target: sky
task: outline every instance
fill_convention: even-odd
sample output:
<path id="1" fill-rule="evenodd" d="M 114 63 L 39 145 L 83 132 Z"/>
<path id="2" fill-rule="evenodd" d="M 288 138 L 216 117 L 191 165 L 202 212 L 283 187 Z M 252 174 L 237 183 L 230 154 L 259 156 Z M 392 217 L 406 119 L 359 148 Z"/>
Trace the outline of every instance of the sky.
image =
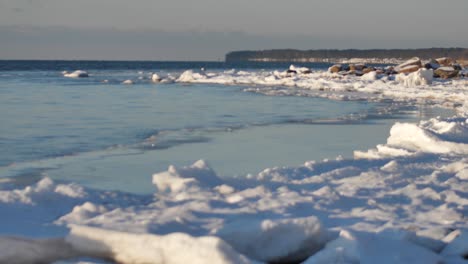
<path id="1" fill-rule="evenodd" d="M 223 60 L 226 53 L 235 50 L 255 50 L 284 48 L 307 49 L 335 49 L 468 47 L 468 0 L 462 0 L 339 0 L 167 0 L 163 1 L 153 0 L 0 0 L 0 59 L 76 59 L 121 60 Z"/>

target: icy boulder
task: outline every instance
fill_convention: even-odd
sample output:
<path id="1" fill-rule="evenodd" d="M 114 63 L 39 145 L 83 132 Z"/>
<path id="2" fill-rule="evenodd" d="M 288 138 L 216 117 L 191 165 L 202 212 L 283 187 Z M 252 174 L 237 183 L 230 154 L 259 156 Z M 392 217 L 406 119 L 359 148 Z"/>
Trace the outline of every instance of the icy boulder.
<path id="1" fill-rule="evenodd" d="M 211 263 L 224 264 L 242 264 L 253 263 L 249 259 L 233 250 L 229 245 L 220 239 L 215 237 L 200 237 L 196 238 L 182 233 L 174 233 L 164 236 L 160 236 L 148 234 L 136 234 L 79 226 L 71 226 L 70 234 L 66 238 L 67 243 L 71 245 L 76 252 L 83 256 L 96 257 L 104 259 L 109 259 L 120 263 L 177 264 L 184 263 L 199 264 Z"/>
<path id="2" fill-rule="evenodd" d="M 78 78 L 89 77 L 89 74 L 85 71 L 79 70 L 77 70 L 71 73 L 65 72 L 67 71 L 63 72 L 63 76 L 65 77 L 72 78 Z"/>
<path id="3" fill-rule="evenodd" d="M 433 71 L 434 70 L 430 69 L 421 68 L 416 71 L 406 75 L 403 73 L 401 73 L 396 76 L 396 80 L 404 85 L 404 86 L 409 87 L 413 87 L 423 85 L 427 85 L 432 84 L 433 78 Z"/>
<path id="4" fill-rule="evenodd" d="M 275 220 L 265 219 L 245 219 L 234 221 L 228 224 L 221 230 L 217 234 L 239 252 L 253 259 L 264 262 L 285 263 L 294 263 L 303 260 L 312 255 L 323 247 L 328 239 L 327 231 L 323 230 L 320 222 L 316 217 L 312 216 L 311 217 Z"/>

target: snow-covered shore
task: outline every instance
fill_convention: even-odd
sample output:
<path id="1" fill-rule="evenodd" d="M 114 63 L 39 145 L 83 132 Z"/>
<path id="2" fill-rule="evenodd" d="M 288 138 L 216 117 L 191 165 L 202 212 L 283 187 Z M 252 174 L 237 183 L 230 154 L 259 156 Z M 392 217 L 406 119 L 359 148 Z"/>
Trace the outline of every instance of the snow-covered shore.
<path id="1" fill-rule="evenodd" d="M 246 90 L 265 94 L 319 96 L 342 100 L 388 100 L 425 101 L 457 107 L 459 114 L 451 118 L 435 118 L 416 124 L 398 123 L 393 126 L 387 141 L 369 150 L 356 150 L 353 159 L 310 161 L 299 167 L 279 167 L 266 169 L 258 174 L 235 178 L 221 178 L 202 159 L 187 167 L 171 167 L 152 176 L 155 195 L 137 195 L 126 193 L 94 190 L 72 183 L 55 182 L 46 177 L 36 182 L 26 183 L 13 179 L 0 179 L 0 210 L 2 214 L 0 233 L 12 235 L 0 237 L 0 263 L 19 263 L 50 262 L 68 258 L 91 257 L 116 261 L 120 263 L 260 263 L 266 262 L 289 263 L 299 262 L 310 263 L 467 263 L 468 247 L 468 102 L 468 79 L 421 81 L 425 74 L 395 78 L 375 75 L 341 76 L 321 71 L 304 74 L 299 67 L 294 75 L 283 72 L 247 72 L 243 71 L 205 72 L 186 71 L 175 81 L 195 83 L 248 84 Z"/>
<path id="2" fill-rule="evenodd" d="M 428 78 L 428 74 L 423 70 L 409 74 L 388 75 L 371 72 L 362 76 L 342 75 L 321 70 L 316 71 L 290 66 L 298 73 L 292 74 L 287 71 L 259 71 L 251 72 L 241 71 L 209 72 L 188 70 L 181 74 L 175 81 L 186 83 L 212 83 L 228 85 L 233 84 L 250 86 L 244 91 L 256 92 L 271 95 L 284 95 L 305 96 L 324 97 L 336 100 L 371 100 L 375 101 L 392 99 L 398 101 L 431 102 L 452 107 L 461 105 L 468 100 L 468 78 L 460 78 L 447 80 Z"/>

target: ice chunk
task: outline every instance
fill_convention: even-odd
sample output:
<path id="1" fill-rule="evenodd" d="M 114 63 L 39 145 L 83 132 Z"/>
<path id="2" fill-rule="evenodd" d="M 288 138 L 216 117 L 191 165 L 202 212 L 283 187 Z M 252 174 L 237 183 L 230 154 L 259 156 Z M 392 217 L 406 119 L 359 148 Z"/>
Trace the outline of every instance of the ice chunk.
<path id="1" fill-rule="evenodd" d="M 67 71 L 63 72 L 63 76 L 65 77 L 72 78 L 78 78 L 89 77 L 89 74 L 85 71 L 79 70 L 77 70 L 71 73 L 65 72 Z"/>
<path id="2" fill-rule="evenodd" d="M 132 85 L 133 83 L 133 81 L 131 80 L 126 80 L 121 83 L 127 85 Z"/>
<path id="3" fill-rule="evenodd" d="M 135 234 L 74 225 L 71 228 L 70 234 L 66 237 L 66 241 L 78 252 L 83 256 L 96 257 L 106 259 L 110 259 L 120 263 L 131 263 L 178 264 L 182 263 L 203 264 L 207 263 L 234 264 L 252 263 L 248 258 L 238 253 L 222 240 L 215 237 L 200 237 L 196 238 L 186 234 L 180 233 L 174 233 L 162 236 L 147 234 Z"/>
<path id="4" fill-rule="evenodd" d="M 219 185 L 223 183 L 217 176 L 215 172 L 207 165 L 205 161 L 199 160 L 189 167 L 177 168 L 171 165 L 167 172 L 158 173 L 153 175 L 153 184 L 155 184 L 159 192 L 164 192 L 168 191 L 174 193 L 189 189 L 190 188 L 208 187 L 211 188 Z"/>
<path id="5" fill-rule="evenodd" d="M 181 74 L 177 80 L 177 82 L 192 82 L 196 80 L 202 80 L 207 78 L 206 74 L 196 73 L 191 70 L 187 70 Z"/>
<path id="6" fill-rule="evenodd" d="M 413 87 L 423 85 L 427 85 L 432 84 L 433 78 L 433 71 L 434 70 L 430 69 L 421 68 L 415 72 L 410 73 L 409 75 L 405 75 L 404 73 L 401 73 L 396 76 L 396 80 L 401 83 L 405 85 L 403 86 L 409 87 Z"/>
<path id="7" fill-rule="evenodd" d="M 377 80 L 377 73 L 376 71 L 372 71 L 370 72 L 365 74 L 361 76 L 361 79 L 364 80 L 372 81 Z"/>

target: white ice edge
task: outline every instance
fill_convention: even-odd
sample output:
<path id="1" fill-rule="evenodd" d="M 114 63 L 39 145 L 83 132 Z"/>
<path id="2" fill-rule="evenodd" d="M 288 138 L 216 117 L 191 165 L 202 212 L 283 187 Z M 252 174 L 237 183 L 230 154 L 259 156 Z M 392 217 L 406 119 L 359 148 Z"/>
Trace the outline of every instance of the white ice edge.
<path id="1" fill-rule="evenodd" d="M 153 175 L 153 183 L 157 190 L 154 196 L 143 196 L 114 192 L 101 192 L 72 183 L 57 183 L 47 178 L 27 187 L 19 187 L 10 182 L 0 182 L 1 233 L 28 235 L 44 228 L 44 233 L 60 238 L 43 240 L 12 237 L 0 237 L 0 263 L 29 263 L 33 260 L 50 260 L 81 256 L 100 257 L 126 263 L 205 263 L 207 258 L 218 263 L 245 263 L 273 261 L 303 261 L 312 263 L 463 263 L 468 251 L 468 103 L 464 103 L 458 116 L 444 119 L 436 118 L 415 124 L 397 123 L 392 127 L 387 143 L 379 145 L 374 149 L 355 152 L 355 159 L 345 160 L 310 161 L 299 167 L 271 168 L 245 178 L 222 179 L 203 160 L 186 167 L 171 166 L 167 171 Z M 429 89 L 440 86 L 449 91 L 451 102 L 463 104 L 467 88 L 462 79 L 448 82 L 434 82 Z M 414 98 L 420 96 L 406 86 L 405 95 Z M 423 85 L 413 89 L 423 90 L 430 86 Z M 247 76 L 251 73 L 237 73 L 232 74 Z"/>

